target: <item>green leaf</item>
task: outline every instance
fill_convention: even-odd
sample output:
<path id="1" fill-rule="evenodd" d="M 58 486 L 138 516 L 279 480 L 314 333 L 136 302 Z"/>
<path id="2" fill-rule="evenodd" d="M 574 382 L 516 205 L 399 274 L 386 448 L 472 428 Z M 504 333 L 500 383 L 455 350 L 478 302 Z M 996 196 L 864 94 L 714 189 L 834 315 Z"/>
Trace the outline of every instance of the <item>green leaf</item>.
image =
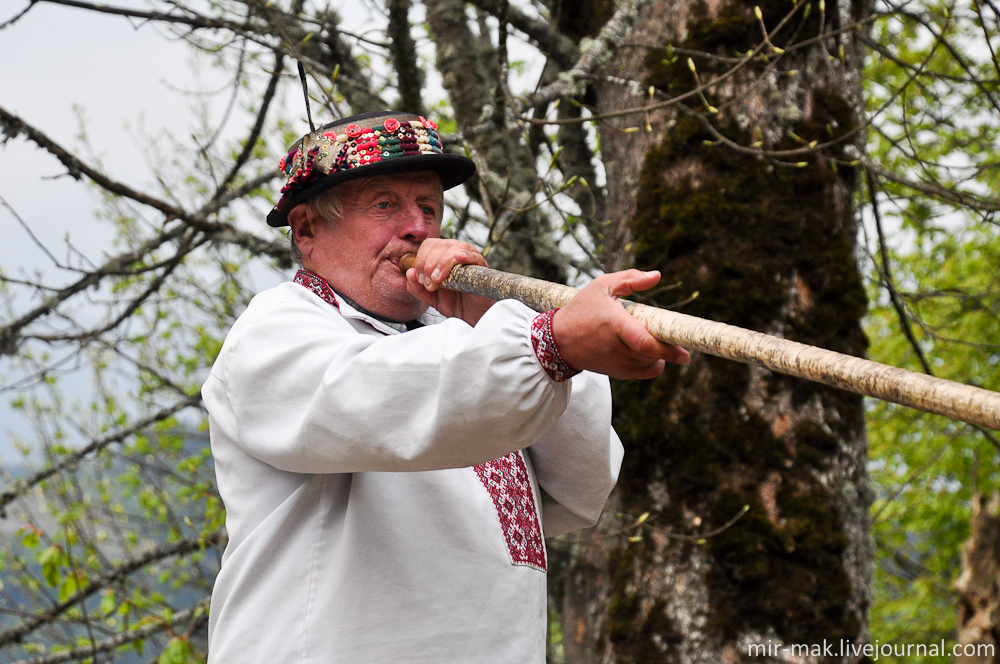
<path id="1" fill-rule="evenodd" d="M 35 529 L 29 529 L 23 537 L 22 539 L 22 543 L 26 548 L 31 549 L 37 548 L 40 543 L 40 535 Z"/>
<path id="2" fill-rule="evenodd" d="M 169 643 L 158 659 L 158 664 L 190 664 L 202 661 L 193 648 L 188 637 L 175 637 Z"/>
<path id="3" fill-rule="evenodd" d="M 49 586 L 54 587 L 59 585 L 61 577 L 60 569 L 63 561 L 63 555 L 60 549 L 55 546 L 50 546 L 41 553 L 39 557 L 43 576 Z"/>

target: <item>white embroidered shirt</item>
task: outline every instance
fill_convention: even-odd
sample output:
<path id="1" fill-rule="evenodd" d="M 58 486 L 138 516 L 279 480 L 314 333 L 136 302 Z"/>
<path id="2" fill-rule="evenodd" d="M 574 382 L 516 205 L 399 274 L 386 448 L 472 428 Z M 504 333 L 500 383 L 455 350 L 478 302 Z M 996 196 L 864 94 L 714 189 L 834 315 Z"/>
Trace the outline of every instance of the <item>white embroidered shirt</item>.
<path id="1" fill-rule="evenodd" d="M 229 540 L 212 597 L 209 631 L 209 662 L 242 664 L 399 662 L 520 664 L 545 662 L 546 593 L 544 537 L 595 524 L 617 477 L 623 450 L 612 428 L 608 379 L 586 372 L 559 383 L 543 369 L 547 351 L 531 340 L 535 312 L 512 300 L 495 304 L 475 327 L 430 311 L 420 319 L 426 326 L 403 334 L 339 301 L 322 279 L 301 271 L 296 280 L 257 295 L 232 329 L 203 389 L 220 492 L 226 505 Z"/>

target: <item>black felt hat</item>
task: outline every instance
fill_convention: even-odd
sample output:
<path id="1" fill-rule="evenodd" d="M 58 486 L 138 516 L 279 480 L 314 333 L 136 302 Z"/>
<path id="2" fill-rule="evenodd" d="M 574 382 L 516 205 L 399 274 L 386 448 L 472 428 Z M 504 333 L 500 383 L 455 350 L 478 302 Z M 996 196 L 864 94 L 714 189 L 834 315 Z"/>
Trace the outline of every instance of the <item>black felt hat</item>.
<path id="1" fill-rule="evenodd" d="M 338 184 L 358 178 L 417 171 L 433 171 L 438 173 L 445 191 L 463 183 L 475 173 L 474 161 L 463 156 L 443 153 L 436 123 L 419 116 L 395 111 L 378 111 L 351 116 L 326 125 L 308 134 L 295 143 L 286 157 L 281 160 L 279 167 L 288 178 L 278 204 L 267 216 L 267 223 L 272 227 L 288 226 L 287 214 L 293 207 Z"/>

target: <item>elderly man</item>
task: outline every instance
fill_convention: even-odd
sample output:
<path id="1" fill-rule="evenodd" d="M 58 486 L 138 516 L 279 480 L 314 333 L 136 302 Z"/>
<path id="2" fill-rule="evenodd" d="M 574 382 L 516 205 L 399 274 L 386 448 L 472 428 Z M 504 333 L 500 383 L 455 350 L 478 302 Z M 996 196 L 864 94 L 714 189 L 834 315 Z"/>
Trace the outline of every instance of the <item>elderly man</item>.
<path id="1" fill-rule="evenodd" d="M 466 243 L 439 238 L 443 190 L 460 184 L 475 172 L 469 159 L 442 153 L 434 123 L 405 113 L 383 112 L 350 117 L 305 136 L 281 163 L 289 180 L 267 222 L 292 227 L 293 247 L 303 266 L 293 281 L 257 295 L 233 327 L 204 387 L 220 493 L 226 505 L 229 540 L 211 602 L 209 660 L 218 663 L 448 662 L 542 663 L 545 657 L 547 537 L 594 524 L 617 477 L 623 450 L 611 426 L 610 392 L 607 377 L 652 377 L 662 372 L 664 360 L 687 361 L 686 351 L 655 341 L 615 299 L 656 283 L 659 274 L 630 271 L 600 277 L 562 310 L 538 314 L 513 301 L 494 302 L 439 288 L 455 264 L 486 264 L 479 252 Z M 416 266 L 403 275 L 398 259 L 415 251 Z"/>

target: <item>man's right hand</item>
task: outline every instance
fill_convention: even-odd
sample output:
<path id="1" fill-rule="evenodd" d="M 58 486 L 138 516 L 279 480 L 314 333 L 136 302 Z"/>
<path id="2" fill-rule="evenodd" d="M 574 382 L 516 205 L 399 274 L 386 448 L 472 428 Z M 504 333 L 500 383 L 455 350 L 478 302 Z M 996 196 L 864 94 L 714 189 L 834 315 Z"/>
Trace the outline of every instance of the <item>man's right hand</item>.
<path id="1" fill-rule="evenodd" d="M 630 315 L 616 298 L 654 287 L 660 280 L 659 272 L 645 272 L 637 270 L 628 270 L 600 276 L 582 290 L 569 304 L 556 312 L 552 321 L 553 334 L 563 359 L 574 369 L 591 371 L 620 379 L 657 377 L 664 371 L 665 361 L 683 364 L 690 360 L 690 354 L 684 348 L 663 343 L 649 334 L 644 325 Z"/>

